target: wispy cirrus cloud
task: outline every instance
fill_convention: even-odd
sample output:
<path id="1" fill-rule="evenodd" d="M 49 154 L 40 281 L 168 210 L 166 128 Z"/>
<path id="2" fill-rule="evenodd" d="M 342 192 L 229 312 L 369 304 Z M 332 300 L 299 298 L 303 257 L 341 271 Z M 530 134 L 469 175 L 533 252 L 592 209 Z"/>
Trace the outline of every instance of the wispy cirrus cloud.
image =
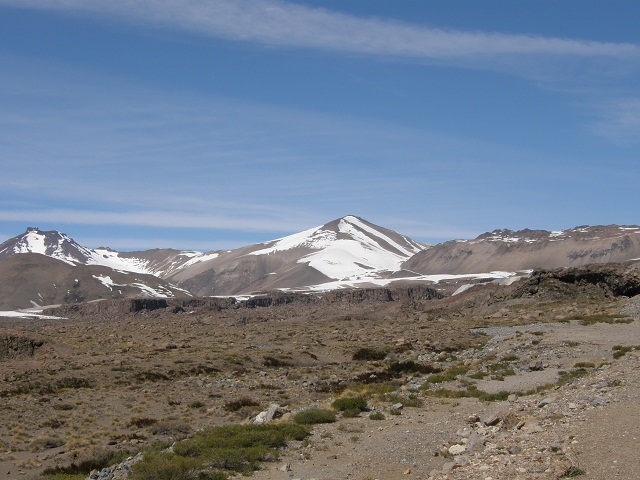
<path id="1" fill-rule="evenodd" d="M 591 131 L 596 135 L 604 138 L 617 145 L 622 147 L 640 145 L 640 98 L 628 98 L 609 102 L 598 107 L 598 113 L 600 120 L 592 124 Z"/>
<path id="2" fill-rule="evenodd" d="M 139 210 L 128 212 L 101 211 L 77 209 L 43 209 L 39 210 L 0 210 L 0 221 L 13 222 L 22 221 L 26 218 L 33 222 L 42 222 L 77 225 L 110 225 L 144 227 L 217 229 L 224 230 L 238 230 L 246 232 L 261 232 L 292 231 L 301 230 L 312 226 L 305 222 L 292 218 L 285 214 L 275 217 L 271 216 L 264 218 L 252 215 L 244 217 L 219 213 L 202 213 L 174 212 L 163 210 Z"/>
<path id="3" fill-rule="evenodd" d="M 27 8 L 85 14 L 108 15 L 129 21 L 184 30 L 207 36 L 286 47 L 318 49 L 363 54 L 406 57 L 461 64 L 500 63 L 507 58 L 545 57 L 558 58 L 603 58 L 613 60 L 640 59 L 640 46 L 632 43 L 619 43 L 530 35 L 432 28 L 380 18 L 365 18 L 278 0 L 152 0 L 115 0 L 97 2 L 92 0 L 0 0 L 0 4 Z"/>

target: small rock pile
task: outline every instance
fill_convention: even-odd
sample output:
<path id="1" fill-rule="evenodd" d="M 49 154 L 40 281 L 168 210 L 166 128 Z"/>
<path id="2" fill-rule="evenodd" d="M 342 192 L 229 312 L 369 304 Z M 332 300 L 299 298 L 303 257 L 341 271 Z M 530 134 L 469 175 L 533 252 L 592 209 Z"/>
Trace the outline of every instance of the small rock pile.
<path id="1" fill-rule="evenodd" d="M 439 471 L 431 471 L 430 480 L 459 479 L 503 480 L 526 479 L 556 480 L 576 468 L 574 450 L 578 441 L 571 433 L 580 422 L 584 422 L 594 409 L 602 408 L 620 399 L 619 390 L 627 381 L 621 373 L 605 366 L 576 384 L 555 388 L 544 396 L 540 394 L 521 398 L 511 395 L 507 405 L 498 409 L 492 414 L 482 419 L 477 415 L 472 415 L 468 418 L 467 425 L 457 430 L 455 440 L 443 446 L 437 454 L 452 459 Z"/>
<path id="2" fill-rule="evenodd" d="M 93 470 L 85 480 L 125 480 L 131 472 L 134 464 L 142 460 L 142 453 L 139 453 L 133 457 L 129 457 L 124 461 L 116 465 L 105 468 L 99 471 Z"/>

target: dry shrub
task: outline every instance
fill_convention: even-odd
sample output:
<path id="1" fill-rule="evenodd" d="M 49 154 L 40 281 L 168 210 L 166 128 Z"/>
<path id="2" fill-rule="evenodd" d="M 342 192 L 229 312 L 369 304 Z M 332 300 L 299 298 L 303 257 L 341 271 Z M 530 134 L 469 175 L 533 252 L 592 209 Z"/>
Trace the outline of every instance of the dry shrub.
<path id="1" fill-rule="evenodd" d="M 129 427 L 141 428 L 159 423 L 157 419 L 146 417 L 131 417 L 125 426 Z"/>
<path id="2" fill-rule="evenodd" d="M 47 449 L 56 448 L 61 446 L 65 444 L 64 440 L 58 437 L 41 437 L 30 442 L 29 449 L 32 452 L 39 452 Z"/>
<path id="3" fill-rule="evenodd" d="M 151 432 L 155 435 L 165 435 L 179 438 L 183 438 L 187 436 L 191 431 L 191 427 L 187 423 L 176 420 L 165 420 L 163 421 L 158 421 L 153 427 Z"/>
<path id="4" fill-rule="evenodd" d="M 231 412 L 235 412 L 245 407 L 250 407 L 259 406 L 260 404 L 259 402 L 252 399 L 248 397 L 243 397 L 237 400 L 226 402 L 223 407 L 225 411 Z"/>

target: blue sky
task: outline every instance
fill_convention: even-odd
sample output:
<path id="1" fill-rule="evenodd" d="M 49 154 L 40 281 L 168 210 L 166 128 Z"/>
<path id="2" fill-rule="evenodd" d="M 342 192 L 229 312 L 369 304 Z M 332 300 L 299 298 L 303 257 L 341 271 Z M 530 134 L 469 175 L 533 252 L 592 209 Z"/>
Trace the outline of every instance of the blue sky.
<path id="1" fill-rule="evenodd" d="M 474 237 L 495 228 L 538 228 L 554 230 L 588 224 L 637 224 L 640 139 L 640 2 L 615 0 L 483 0 L 342 0 L 338 1 L 222 0 L 0 0 L 0 241 L 34 226 L 63 231 L 86 246 L 133 250 L 160 247 L 206 250 L 235 247 L 281 237 L 351 213 L 424 242 Z"/>

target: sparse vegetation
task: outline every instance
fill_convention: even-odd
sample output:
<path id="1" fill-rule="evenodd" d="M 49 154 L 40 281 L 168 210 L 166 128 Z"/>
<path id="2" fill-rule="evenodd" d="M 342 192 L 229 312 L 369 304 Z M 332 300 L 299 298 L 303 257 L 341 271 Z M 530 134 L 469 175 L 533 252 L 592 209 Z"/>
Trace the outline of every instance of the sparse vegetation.
<path id="1" fill-rule="evenodd" d="M 363 397 L 342 397 L 333 401 L 331 405 L 334 409 L 344 412 L 347 411 L 356 411 L 358 412 L 367 410 L 367 400 Z"/>
<path id="2" fill-rule="evenodd" d="M 296 414 L 293 419 L 295 423 L 304 425 L 308 425 L 324 423 L 332 423 L 336 421 L 336 417 L 335 413 L 329 410 L 322 409 L 316 408 L 301 411 Z"/>
<path id="3" fill-rule="evenodd" d="M 126 425 L 128 427 L 143 428 L 158 423 L 157 419 L 146 417 L 133 417 L 129 419 Z"/>
<path id="4" fill-rule="evenodd" d="M 283 447 L 291 440 L 302 440 L 311 433 L 304 426 L 292 424 L 258 426 L 250 425 L 238 425 L 214 427 L 198 433 L 194 437 L 183 440 L 175 444 L 171 453 L 165 451 L 151 450 L 145 454 L 143 461 L 133 466 L 132 480 L 214 479 L 225 479 L 235 473 L 250 474 L 263 461 L 272 461 L 278 459 L 278 449 Z"/>
<path id="5" fill-rule="evenodd" d="M 162 451 L 206 425 L 245 421 L 273 403 L 295 412 L 273 423 L 290 421 L 306 428 L 325 421 L 337 424 L 314 427 L 322 433 L 294 445 L 291 454 L 328 458 L 340 442 L 348 446 L 357 437 L 367 453 L 379 427 L 387 434 L 401 434 L 415 422 L 430 422 L 433 414 L 451 415 L 463 422 L 468 411 L 493 410 L 463 396 L 485 401 L 505 400 L 511 392 L 522 395 L 554 389 L 549 397 L 563 396 L 561 385 L 588 374 L 603 377 L 601 384 L 610 387 L 630 384 L 627 376 L 612 379 L 613 370 L 599 369 L 601 352 L 590 348 L 594 327 L 581 327 L 579 317 L 609 316 L 625 302 L 616 299 L 602 308 L 584 297 L 569 296 L 564 301 L 541 305 L 537 297 L 526 297 L 524 306 L 506 307 L 507 315 L 480 314 L 454 310 L 447 303 L 434 314 L 425 303 L 417 311 L 393 303 L 341 306 L 325 313 L 324 306 L 214 310 L 172 316 L 166 312 L 147 312 L 109 317 L 109 322 L 74 320 L 38 324 L 48 339 L 65 338 L 27 361 L 3 362 L 0 410 L 4 425 L 0 425 L 0 463 L 13 473 L 19 464 L 29 477 L 58 464 L 53 474 L 62 480 L 87 478 L 75 467 L 101 444 L 129 455 L 147 447 L 158 463 L 146 465 L 146 478 L 182 478 L 199 480 L 228 478 L 242 462 L 239 474 L 248 475 L 258 462 L 277 459 L 277 449 L 244 458 L 202 454 L 186 449 L 169 456 Z M 556 324 L 538 333 L 524 329 L 482 349 L 489 336 L 468 332 L 475 327 L 511 327 L 525 321 L 555 321 L 563 316 L 573 323 L 561 332 L 578 330 L 586 335 L 558 336 Z M 479 380 L 509 376 L 515 372 L 523 379 L 522 391 L 485 393 Z M 514 403 L 511 408 L 527 408 L 552 416 L 559 408 L 536 409 L 536 399 Z M 552 376 L 558 363 L 566 366 L 558 381 L 533 388 L 546 375 Z M 545 375 L 528 375 L 527 366 L 531 360 L 544 360 Z M 618 359 L 640 346 L 618 345 L 610 352 Z M 360 405 L 328 405 L 335 398 Z M 602 325 L 597 330 L 620 332 L 621 327 Z M 301 405 L 317 405 L 322 407 L 298 413 Z M 575 413 L 590 403 L 576 400 Z M 558 353 L 558 360 L 548 357 L 547 347 Z M 51 451 L 59 438 L 68 443 Z M 576 382 L 592 386 L 592 377 Z M 625 362 L 619 362 L 620 369 L 633 366 Z M 210 465 L 199 461 L 211 457 Z"/>
<path id="6" fill-rule="evenodd" d="M 375 349 L 373 348 L 364 347 L 359 349 L 353 354 L 352 359 L 355 361 L 372 361 L 383 360 L 388 356 L 388 351 Z"/>
<path id="7" fill-rule="evenodd" d="M 93 470 L 98 470 L 117 462 L 122 458 L 119 454 L 112 452 L 102 447 L 93 447 L 85 449 L 77 455 L 77 457 L 73 462 L 66 466 L 60 466 L 44 469 L 43 475 L 53 476 L 58 475 L 77 475 L 81 474 L 85 475 L 89 473 Z"/>
<path id="8" fill-rule="evenodd" d="M 259 406 L 260 402 L 248 397 L 242 397 L 238 399 L 231 401 L 225 403 L 223 409 L 229 412 L 235 412 L 245 407 L 250 407 Z"/>
<path id="9" fill-rule="evenodd" d="M 370 413 L 369 418 L 371 420 L 377 420 L 375 421 L 385 420 L 385 416 L 382 412 L 378 411 L 375 411 Z"/>
<path id="10" fill-rule="evenodd" d="M 572 478 L 584 475 L 587 473 L 585 471 L 576 466 L 571 466 L 565 470 L 558 478 Z"/>
<path id="11" fill-rule="evenodd" d="M 290 361 L 279 358 L 278 358 L 271 356 L 266 356 L 263 360 L 263 365 L 267 367 L 284 367 L 291 366 L 291 365 Z"/>
<path id="12" fill-rule="evenodd" d="M 580 322 L 581 325 L 592 325 L 596 323 L 623 324 L 627 324 L 633 322 L 632 318 L 627 317 L 617 314 L 595 314 L 593 315 L 581 315 L 573 317 L 572 320 L 576 320 Z"/>
<path id="13" fill-rule="evenodd" d="M 423 400 L 414 394 L 408 394 L 408 395 L 393 393 L 379 395 L 379 399 L 382 401 L 388 402 L 393 404 L 400 403 L 405 407 L 420 407 L 424 404 Z"/>
<path id="14" fill-rule="evenodd" d="M 426 384 L 433 384 L 442 383 L 455 380 L 459 375 L 464 375 L 468 372 L 470 367 L 460 364 L 451 367 L 441 373 L 434 374 L 427 378 Z"/>
<path id="15" fill-rule="evenodd" d="M 155 435 L 163 435 L 178 438 L 185 438 L 191 431 L 191 427 L 185 422 L 177 420 L 161 420 L 152 426 L 152 433 Z"/>
<path id="16" fill-rule="evenodd" d="M 628 353 L 632 351 L 640 350 L 640 345 L 636 346 L 629 346 L 615 345 L 613 348 L 614 353 L 613 354 L 613 358 L 618 359 L 622 357 Z"/>

